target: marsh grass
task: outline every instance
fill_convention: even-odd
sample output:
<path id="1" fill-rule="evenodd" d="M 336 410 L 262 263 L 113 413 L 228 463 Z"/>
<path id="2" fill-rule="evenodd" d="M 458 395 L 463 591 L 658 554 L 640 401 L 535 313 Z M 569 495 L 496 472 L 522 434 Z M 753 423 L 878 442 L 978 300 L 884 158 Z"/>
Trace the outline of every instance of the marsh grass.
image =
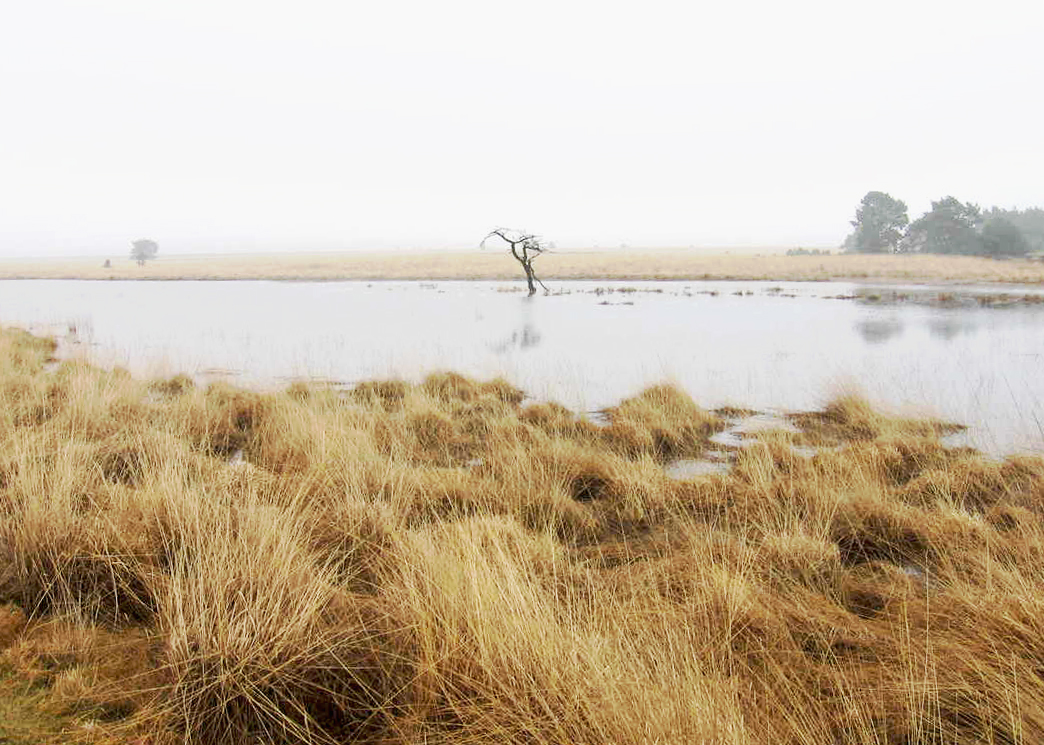
<path id="1" fill-rule="evenodd" d="M 699 457 L 725 421 L 673 386 L 654 386 L 589 420 L 553 403 L 533 403 L 504 380 L 479 382 L 448 372 L 421 381 L 365 383 L 348 392 L 299 382 L 279 394 L 193 384 L 186 378 L 148 381 L 70 361 L 44 371 L 54 346 L 18 331 L 3 330 L 0 344 L 0 740 L 15 742 L 198 743 L 308 742 L 441 743 L 1031 743 L 1044 735 L 1044 462 L 1023 456 L 999 461 L 943 443 L 949 424 L 891 417 L 850 396 L 791 420 L 797 427 L 751 433 L 728 473 L 675 481 L 664 470 L 673 459 Z"/>
<path id="2" fill-rule="evenodd" d="M 1044 264 L 1023 260 L 998 260 L 976 257 L 928 255 L 854 255 L 786 256 L 779 248 L 741 251 L 664 249 L 630 250 L 585 250 L 554 252 L 540 256 L 540 277 L 555 280 L 662 280 L 770 280 L 783 281 L 864 280 L 1044 283 Z M 141 267 L 128 258 L 112 257 L 110 267 L 103 267 L 104 257 L 57 259 L 3 260 L 0 264 L 0 278 L 201 280 L 214 279 L 351 280 L 524 280 L 515 262 L 505 252 L 472 250 L 425 251 L 398 250 L 381 252 L 348 252 L 263 254 L 187 255 L 162 256 Z"/>

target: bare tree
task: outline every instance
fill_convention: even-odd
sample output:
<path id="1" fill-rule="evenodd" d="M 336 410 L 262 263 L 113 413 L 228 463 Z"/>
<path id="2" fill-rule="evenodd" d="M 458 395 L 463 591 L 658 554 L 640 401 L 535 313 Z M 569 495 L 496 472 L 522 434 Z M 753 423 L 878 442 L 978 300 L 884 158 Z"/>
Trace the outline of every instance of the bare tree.
<path id="1" fill-rule="evenodd" d="M 484 248 L 487 241 L 493 237 L 498 237 L 509 244 L 511 254 L 522 266 L 525 271 L 530 298 L 536 293 L 536 284 L 540 285 L 546 292 L 547 288 L 536 275 L 532 264 L 536 257 L 549 249 L 541 242 L 538 236 L 521 231 L 503 228 L 496 228 L 485 237 L 480 245 Z"/>

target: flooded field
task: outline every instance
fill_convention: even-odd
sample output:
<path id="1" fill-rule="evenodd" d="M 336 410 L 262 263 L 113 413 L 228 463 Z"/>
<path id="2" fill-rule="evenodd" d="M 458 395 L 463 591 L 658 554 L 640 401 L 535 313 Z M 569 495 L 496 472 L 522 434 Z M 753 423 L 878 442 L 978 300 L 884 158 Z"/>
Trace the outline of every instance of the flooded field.
<path id="1" fill-rule="evenodd" d="M 140 375 L 163 375 L 184 371 L 203 379 L 227 378 L 257 385 L 282 385 L 295 378 L 316 378 L 348 386 L 362 379 L 397 377 L 415 379 L 432 370 L 449 369 L 480 377 L 503 375 L 536 398 L 555 400 L 577 410 L 594 412 L 660 380 L 676 381 L 704 407 L 744 406 L 766 413 L 814 408 L 839 391 L 861 392 L 876 404 L 904 413 L 928 414 L 968 424 L 967 442 L 995 453 L 1044 450 L 1044 295 L 1038 287 L 882 286 L 836 282 L 554 282 L 549 295 L 526 299 L 520 282 L 152 282 L 27 280 L 0 282 L 0 322 L 56 334 L 66 354 L 86 353 L 101 363 L 123 365 Z"/>

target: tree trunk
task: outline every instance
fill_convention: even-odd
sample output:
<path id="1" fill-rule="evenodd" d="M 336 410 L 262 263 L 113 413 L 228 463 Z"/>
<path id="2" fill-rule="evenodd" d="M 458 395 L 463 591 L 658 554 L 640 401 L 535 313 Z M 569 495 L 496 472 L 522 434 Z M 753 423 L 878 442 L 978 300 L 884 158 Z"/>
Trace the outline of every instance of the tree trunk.
<path id="1" fill-rule="evenodd" d="M 536 293 L 536 289 L 534 281 L 535 279 L 535 274 L 529 261 L 523 261 L 522 264 L 526 273 L 526 277 L 528 285 L 528 296 L 532 296 Z"/>

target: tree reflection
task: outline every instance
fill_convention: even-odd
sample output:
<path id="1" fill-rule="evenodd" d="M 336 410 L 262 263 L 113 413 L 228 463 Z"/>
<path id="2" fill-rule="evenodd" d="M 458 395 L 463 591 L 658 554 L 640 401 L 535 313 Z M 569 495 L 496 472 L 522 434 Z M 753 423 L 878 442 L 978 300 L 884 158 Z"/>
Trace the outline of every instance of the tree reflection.
<path id="1" fill-rule="evenodd" d="M 881 344 L 902 333 L 904 326 L 898 320 L 894 319 L 867 319 L 858 321 L 854 324 L 854 328 L 865 341 L 870 344 Z"/>
<path id="2" fill-rule="evenodd" d="M 493 351 L 498 354 L 503 354 L 514 349 L 525 350 L 531 349 L 539 345 L 542 339 L 541 335 L 534 325 L 530 322 L 526 322 L 521 329 L 513 332 L 504 340 L 493 345 Z"/>
<path id="3" fill-rule="evenodd" d="M 928 323 L 929 332 L 933 337 L 948 341 L 952 340 L 961 334 L 974 332 L 976 328 L 975 324 L 956 316 L 946 316 L 931 319 Z"/>

